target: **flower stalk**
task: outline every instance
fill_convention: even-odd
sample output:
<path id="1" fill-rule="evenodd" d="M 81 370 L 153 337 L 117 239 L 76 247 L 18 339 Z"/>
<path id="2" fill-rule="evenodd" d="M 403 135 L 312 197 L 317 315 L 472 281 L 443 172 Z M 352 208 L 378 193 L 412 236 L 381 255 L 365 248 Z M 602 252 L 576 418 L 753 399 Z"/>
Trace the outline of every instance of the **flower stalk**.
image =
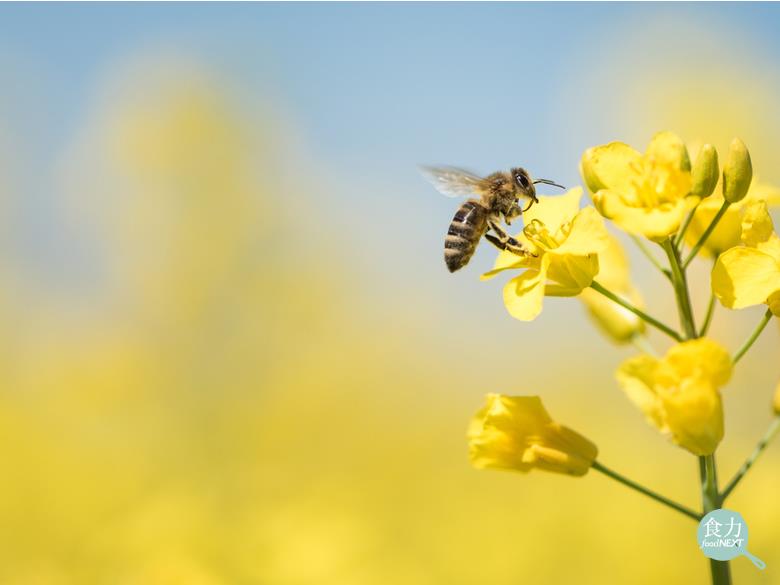
<path id="1" fill-rule="evenodd" d="M 696 256 L 704 244 L 713 232 L 731 204 L 732 203 L 724 199 L 724 202 L 707 228 L 691 250 L 687 258 L 682 264 L 682 268 L 685 269 Z"/>
<path id="2" fill-rule="evenodd" d="M 697 521 L 701 520 L 701 515 L 686 507 L 673 501 L 610 469 L 597 461 L 593 461 L 592 468 L 628 487 L 637 491 Z"/>
<path id="3" fill-rule="evenodd" d="M 694 339 L 698 337 L 694 321 L 693 312 L 690 300 L 684 266 L 681 266 L 680 261 L 679 254 L 670 237 L 662 242 L 662 246 L 666 253 L 670 263 L 672 278 L 672 282 L 675 292 L 681 324 L 685 333 L 686 339 Z"/>
<path id="4" fill-rule="evenodd" d="M 721 501 L 725 501 L 737 486 L 748 471 L 756 461 L 780 430 L 780 415 L 776 415 L 773 419 L 764 435 L 751 454 L 746 460 L 722 492 Z"/>
<path id="5" fill-rule="evenodd" d="M 773 314 L 770 309 L 767 309 L 762 319 L 752 333 L 735 354 L 732 360 L 735 365 L 738 362 L 752 346 L 758 338 L 773 316 Z"/>
<path id="6" fill-rule="evenodd" d="M 703 337 L 706 336 L 713 318 L 715 306 L 715 295 L 711 292 L 710 298 L 706 312 L 704 321 L 699 332 L 699 337 Z"/>
<path id="7" fill-rule="evenodd" d="M 631 238 L 640 250 L 646 257 L 667 279 L 671 280 L 672 276 L 670 270 L 663 267 L 661 263 L 652 252 L 645 244 L 640 237 L 631 234 Z"/>
<path id="8" fill-rule="evenodd" d="M 675 331 L 670 327 L 657 320 L 610 291 L 603 286 L 598 282 L 594 280 L 590 285 L 590 287 L 635 314 L 649 324 L 670 336 L 677 341 L 683 341 L 679 333 Z"/>
<path id="9" fill-rule="evenodd" d="M 722 499 L 718 491 L 717 478 L 717 473 L 714 454 L 705 456 L 699 457 L 699 461 L 703 510 L 704 515 L 721 507 Z M 731 585 L 731 581 L 730 566 L 728 561 L 721 561 L 710 559 L 710 565 L 712 585 Z"/>

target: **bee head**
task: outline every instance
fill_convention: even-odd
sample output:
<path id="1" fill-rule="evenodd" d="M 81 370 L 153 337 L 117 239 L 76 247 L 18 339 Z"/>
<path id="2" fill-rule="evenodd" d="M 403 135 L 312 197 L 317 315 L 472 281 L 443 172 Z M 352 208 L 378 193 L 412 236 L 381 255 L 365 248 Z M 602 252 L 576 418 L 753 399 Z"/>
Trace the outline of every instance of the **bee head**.
<path id="1" fill-rule="evenodd" d="M 515 185 L 518 201 L 522 198 L 530 199 L 527 209 L 533 204 L 538 202 L 534 183 L 529 174 L 525 169 L 519 167 L 511 169 L 510 174 Z"/>
<path id="2" fill-rule="evenodd" d="M 538 203 L 538 199 L 536 195 L 535 184 L 543 184 L 550 185 L 565 189 L 565 187 L 548 179 L 540 179 L 532 180 L 526 170 L 518 167 L 511 170 L 512 177 L 516 184 L 521 196 L 525 196 L 531 199 L 531 203 L 528 207 L 533 203 Z"/>

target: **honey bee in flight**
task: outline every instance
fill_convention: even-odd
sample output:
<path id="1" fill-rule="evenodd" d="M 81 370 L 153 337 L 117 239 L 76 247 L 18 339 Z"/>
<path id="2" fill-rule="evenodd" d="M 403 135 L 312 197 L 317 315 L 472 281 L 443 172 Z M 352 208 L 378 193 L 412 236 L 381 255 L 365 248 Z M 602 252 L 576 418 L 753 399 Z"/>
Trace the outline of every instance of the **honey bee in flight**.
<path id="1" fill-rule="evenodd" d="M 483 178 L 461 169 L 453 167 L 422 167 L 422 172 L 442 194 L 453 197 L 478 195 L 463 202 L 454 216 L 445 239 L 444 259 L 450 272 L 454 272 L 467 264 L 471 258 L 480 240 L 483 236 L 500 250 L 508 250 L 523 257 L 530 252 L 517 240 L 506 233 L 500 224 L 502 219 L 507 225 L 538 201 L 534 184 L 546 184 L 566 188 L 548 179 L 533 180 L 524 168 L 514 168 L 507 172 L 495 172 Z M 519 205 L 520 199 L 529 201 L 524 210 Z"/>

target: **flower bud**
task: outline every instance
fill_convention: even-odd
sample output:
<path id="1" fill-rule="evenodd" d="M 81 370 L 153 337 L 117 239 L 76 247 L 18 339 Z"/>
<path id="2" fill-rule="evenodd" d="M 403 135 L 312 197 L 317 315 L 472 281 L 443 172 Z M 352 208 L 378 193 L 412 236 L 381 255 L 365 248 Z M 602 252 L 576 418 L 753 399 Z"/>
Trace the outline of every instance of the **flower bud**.
<path id="1" fill-rule="evenodd" d="M 773 404 L 773 408 L 775 415 L 779 415 L 780 417 L 780 384 L 778 384 L 774 397 Z"/>
<path id="2" fill-rule="evenodd" d="M 736 138 L 730 144 L 728 156 L 723 171 L 723 183 L 722 187 L 724 199 L 730 203 L 735 203 L 741 201 L 747 193 L 752 179 L 752 165 L 750 155 L 748 149 L 740 139 Z"/>
<path id="3" fill-rule="evenodd" d="M 712 194 L 717 184 L 719 177 L 719 172 L 718 155 L 716 149 L 711 144 L 705 144 L 701 149 L 695 161 L 692 171 L 692 186 L 691 193 L 697 197 L 705 198 Z"/>
<path id="4" fill-rule="evenodd" d="M 480 469 L 491 468 L 527 472 L 535 468 L 547 471 L 578 476 L 585 475 L 595 460 L 598 450 L 592 442 L 574 431 L 553 421 L 547 412 L 538 396 L 511 396 L 488 394 L 486 405 L 474 417 L 468 431 L 470 458 L 473 465 Z"/>
<path id="5" fill-rule="evenodd" d="M 772 313 L 776 317 L 780 317 L 780 291 L 776 291 L 768 297 L 767 302 L 768 307 Z"/>
<path id="6" fill-rule="evenodd" d="M 619 345 L 629 343 L 637 336 L 644 334 L 646 327 L 644 321 L 630 311 L 592 289 L 584 289 L 579 297 L 587 309 L 588 314 L 601 331 L 610 339 Z M 641 299 L 633 289 L 627 296 L 627 300 L 636 306 L 641 305 Z"/>
<path id="7" fill-rule="evenodd" d="M 580 173 L 590 193 L 596 193 L 600 190 L 606 188 L 606 186 L 601 179 L 599 179 L 596 169 L 596 163 L 598 162 L 598 158 L 596 154 L 596 149 L 592 148 L 586 150 L 580 162 Z"/>

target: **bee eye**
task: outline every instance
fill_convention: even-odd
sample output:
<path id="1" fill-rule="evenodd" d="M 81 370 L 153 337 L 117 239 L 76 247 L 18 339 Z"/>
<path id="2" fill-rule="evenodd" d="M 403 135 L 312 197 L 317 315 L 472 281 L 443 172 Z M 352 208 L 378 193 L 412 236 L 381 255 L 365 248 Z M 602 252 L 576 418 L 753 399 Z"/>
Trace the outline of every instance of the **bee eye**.
<path id="1" fill-rule="evenodd" d="M 518 183 L 521 187 L 526 188 L 529 186 L 529 182 L 527 177 L 525 175 L 521 174 L 517 174 L 516 179 Z"/>

